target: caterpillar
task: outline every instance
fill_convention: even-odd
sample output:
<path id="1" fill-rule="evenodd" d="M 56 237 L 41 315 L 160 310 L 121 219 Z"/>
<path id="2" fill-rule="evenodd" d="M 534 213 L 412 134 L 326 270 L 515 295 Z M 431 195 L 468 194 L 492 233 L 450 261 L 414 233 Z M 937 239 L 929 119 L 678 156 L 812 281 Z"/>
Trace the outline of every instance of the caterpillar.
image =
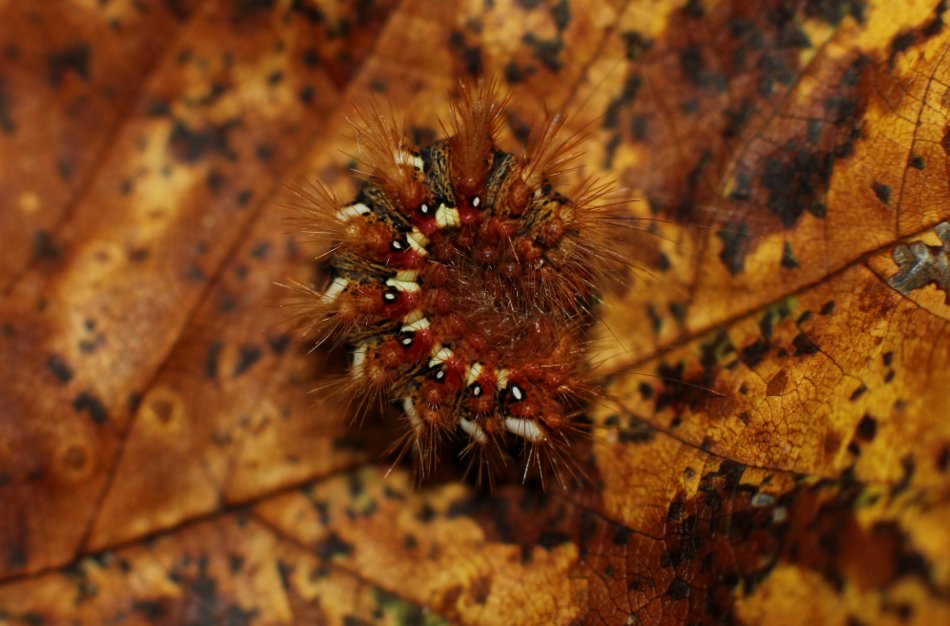
<path id="1" fill-rule="evenodd" d="M 520 442 L 524 465 L 522 480 L 535 470 L 543 478 L 547 468 L 565 485 L 564 467 L 576 474 L 570 452 L 579 431 L 579 417 L 601 390 L 586 360 L 595 306 L 607 281 L 625 263 L 617 239 L 616 204 L 602 201 L 613 185 L 588 177 L 569 195 L 559 190 L 559 180 L 574 167 L 585 132 L 566 133 L 564 115 L 549 115 L 519 155 L 498 147 L 509 98 L 499 97 L 497 83 L 461 84 L 442 138 L 425 147 L 414 145 L 392 115 L 383 115 L 377 106 L 357 113 L 353 121 L 359 143 L 355 173 L 362 183 L 356 198 L 342 203 L 321 183 L 298 193 L 303 200 L 305 232 L 321 241 L 326 281 L 321 289 L 303 288 L 302 316 L 319 343 L 329 339 L 348 346 L 351 361 L 343 386 L 365 402 L 378 397 L 398 407 L 406 427 L 395 447 L 400 457 L 411 451 L 420 480 L 433 473 L 446 443 L 454 441 L 460 457 L 469 456 L 481 479 Z"/>

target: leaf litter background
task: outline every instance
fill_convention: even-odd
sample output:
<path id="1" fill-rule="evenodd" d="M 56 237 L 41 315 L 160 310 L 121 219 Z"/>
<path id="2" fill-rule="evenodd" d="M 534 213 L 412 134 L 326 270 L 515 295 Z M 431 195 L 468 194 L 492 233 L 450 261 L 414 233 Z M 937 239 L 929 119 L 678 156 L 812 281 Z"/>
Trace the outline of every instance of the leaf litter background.
<path id="1" fill-rule="evenodd" d="M 0 2 L 0 624 L 733 623 L 933 624 L 950 620 L 950 400 L 950 344 L 945 253 L 934 227 L 950 217 L 950 41 L 943 2 L 615 2 L 611 3 L 198 0 L 20 3 Z M 520 138 L 547 108 L 577 110 L 572 126 L 595 120 L 581 170 L 621 180 L 644 229 L 629 251 L 640 268 L 631 286 L 606 298 L 598 346 L 615 402 L 593 407 L 594 436 L 578 452 L 592 482 L 567 492 L 508 483 L 488 495 L 459 480 L 454 469 L 417 490 L 409 471 L 379 458 L 394 430 L 375 419 L 351 429 L 344 409 L 307 392 L 329 363 L 290 332 L 274 280 L 308 277 L 311 249 L 287 234 L 286 184 L 319 178 L 347 197 L 353 136 L 345 117 L 375 93 L 425 141 L 437 128 L 458 75 L 500 76 L 513 93 L 510 134 Z"/>

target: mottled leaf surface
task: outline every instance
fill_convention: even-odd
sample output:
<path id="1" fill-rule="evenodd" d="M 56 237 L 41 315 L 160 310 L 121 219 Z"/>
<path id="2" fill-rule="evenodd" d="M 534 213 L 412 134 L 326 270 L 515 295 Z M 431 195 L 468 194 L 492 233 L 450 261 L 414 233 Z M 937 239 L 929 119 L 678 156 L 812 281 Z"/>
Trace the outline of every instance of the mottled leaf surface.
<path id="1" fill-rule="evenodd" d="M 0 624 L 643 624 L 726 623 L 933 624 L 950 622 L 950 367 L 948 231 L 950 204 L 950 39 L 943 2 L 796 1 L 438 2 L 247 0 L 0 2 Z M 344 366 L 341 354 L 311 347 L 292 331 L 279 282 L 313 279 L 313 245 L 293 232 L 288 189 L 319 178 L 343 198 L 352 194 L 353 110 L 374 100 L 394 113 L 420 142 L 438 133 L 459 76 L 497 76 L 512 93 L 506 145 L 514 151 L 547 111 L 568 110 L 568 127 L 589 132 L 574 178 L 595 175 L 617 180 L 632 225 L 628 253 L 635 267 L 604 298 L 592 360 L 602 368 L 610 398 L 590 408 L 591 436 L 575 453 L 589 480 L 568 490 L 502 481 L 492 492 L 475 488 L 448 457 L 443 472 L 422 487 L 382 453 L 400 430 L 397 421 L 369 416 L 358 426 L 345 403 L 311 389 Z"/>

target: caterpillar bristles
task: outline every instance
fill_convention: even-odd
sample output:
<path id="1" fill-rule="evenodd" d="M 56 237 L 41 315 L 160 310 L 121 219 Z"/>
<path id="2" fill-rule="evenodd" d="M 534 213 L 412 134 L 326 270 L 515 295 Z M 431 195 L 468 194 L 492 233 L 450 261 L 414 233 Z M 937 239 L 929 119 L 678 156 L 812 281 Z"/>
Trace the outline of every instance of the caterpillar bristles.
<path id="1" fill-rule="evenodd" d="M 508 101 L 508 96 L 499 102 L 497 98 L 497 81 L 490 81 L 482 88 L 474 90 L 464 83 L 460 84 L 460 99 L 451 104 L 451 131 L 447 131 L 443 124 L 443 130 L 447 136 L 452 156 L 451 181 L 457 196 L 467 198 L 475 197 L 484 188 L 495 153 L 495 145 L 504 121 L 503 114 Z"/>
<path id="2" fill-rule="evenodd" d="M 573 170 L 588 129 L 569 132 L 565 115 L 550 115 L 520 156 L 499 149 L 509 97 L 499 97 L 497 81 L 461 85 L 441 140 L 423 148 L 412 144 L 391 113 L 384 116 L 376 104 L 357 110 L 351 121 L 357 134 L 356 174 L 363 183 L 355 199 L 342 204 L 321 184 L 298 194 L 305 204 L 303 232 L 319 241 L 326 279 L 321 290 L 297 285 L 305 327 L 318 343 L 330 340 L 350 346 L 351 366 L 347 375 L 320 388 L 350 394 L 360 411 L 377 399 L 402 411 L 403 434 L 389 447 L 397 462 L 411 455 L 420 481 L 434 474 L 444 449 L 452 448 L 479 482 L 492 483 L 514 442 L 522 442 L 522 480 L 551 473 L 562 488 L 584 476 L 574 456 L 575 443 L 583 436 L 583 407 L 603 395 L 587 362 L 588 333 L 601 292 L 626 266 L 617 224 L 626 224 L 622 202 L 604 200 L 614 189 L 612 184 L 588 177 L 567 196 L 556 190 L 559 180 Z"/>
<path id="3" fill-rule="evenodd" d="M 382 190 L 388 198 L 402 206 L 415 206 L 425 197 L 425 186 L 421 176 L 421 158 L 416 147 L 411 145 L 391 111 L 387 117 L 381 114 L 377 104 L 373 101 L 368 112 L 356 107 L 356 116 L 350 123 L 356 131 L 358 153 L 354 158 L 361 166 L 353 171 L 367 183 Z"/>

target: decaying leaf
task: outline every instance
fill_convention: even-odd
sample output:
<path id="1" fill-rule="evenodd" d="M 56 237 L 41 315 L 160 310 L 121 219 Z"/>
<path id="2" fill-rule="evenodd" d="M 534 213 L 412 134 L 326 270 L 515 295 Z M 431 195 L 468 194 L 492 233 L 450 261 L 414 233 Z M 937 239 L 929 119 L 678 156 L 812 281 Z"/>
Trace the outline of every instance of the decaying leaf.
<path id="1" fill-rule="evenodd" d="M 636 0 L 602 3 L 524 1 L 403 3 L 308 0 L 216 0 L 25 3 L 0 2 L 0 624 L 416 624 L 945 623 L 950 619 L 950 399 L 946 226 L 950 213 L 950 34 L 944 2 Z M 570 130 L 594 123 L 577 175 L 619 179 L 629 204 L 633 277 L 602 303 L 597 353 L 612 399 L 591 407 L 591 441 L 576 450 L 591 479 L 567 491 L 514 482 L 479 491 L 451 467 L 422 487 L 380 455 L 399 427 L 380 418 L 351 426 L 345 406 L 308 390 L 338 365 L 332 351 L 315 351 L 290 331 L 275 281 L 312 279 L 312 251 L 286 224 L 286 187 L 317 178 L 347 198 L 355 189 L 347 171 L 355 140 L 346 118 L 371 98 L 388 103 L 418 141 L 432 140 L 459 76 L 498 76 L 513 95 L 506 122 L 514 150 L 546 110 L 568 110 Z"/>

